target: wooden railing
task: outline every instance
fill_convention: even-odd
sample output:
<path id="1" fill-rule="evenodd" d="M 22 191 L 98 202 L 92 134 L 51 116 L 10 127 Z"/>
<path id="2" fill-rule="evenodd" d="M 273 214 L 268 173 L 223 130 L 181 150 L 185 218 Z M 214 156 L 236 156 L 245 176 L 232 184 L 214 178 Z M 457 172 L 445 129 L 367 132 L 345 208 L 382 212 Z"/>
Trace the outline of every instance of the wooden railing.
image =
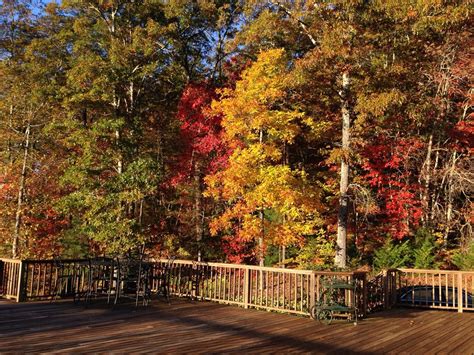
<path id="1" fill-rule="evenodd" d="M 146 263 L 150 271 L 150 279 L 151 291 L 157 293 L 163 291 L 163 282 L 167 282 L 167 292 L 176 296 L 189 296 L 199 299 L 243 306 L 297 314 L 308 315 L 312 306 L 318 301 L 323 289 L 323 284 L 331 279 L 336 279 L 356 282 L 358 286 L 356 294 L 352 295 L 353 290 L 346 290 L 345 301 L 350 307 L 354 299 L 362 317 L 366 312 L 367 304 L 366 273 L 338 272 L 324 272 L 275 268 L 221 263 L 203 263 L 181 260 L 171 262 L 167 259 Z M 96 280 L 93 284 L 94 274 L 104 274 L 105 269 L 109 267 L 108 274 L 113 273 L 114 263 L 109 259 L 66 260 L 20 260 L 1 259 L 1 290 L 2 296 L 20 301 L 60 297 L 68 297 L 89 292 L 91 287 L 101 287 Z"/>
<path id="2" fill-rule="evenodd" d="M 358 286 L 355 298 L 360 315 L 365 315 L 367 306 L 366 279 L 366 273 L 342 272 L 320 272 L 316 271 L 287 269 L 220 263 L 203 263 L 181 260 L 177 260 L 170 264 L 168 260 L 157 260 L 158 270 L 168 266 L 170 275 L 169 282 L 169 290 L 171 294 L 178 296 L 190 296 L 199 299 L 240 305 L 246 308 L 250 307 L 296 314 L 308 315 L 312 306 L 318 301 L 323 289 L 323 282 L 335 278 L 347 281 L 355 281 Z M 351 306 L 352 291 L 348 289 L 345 299 L 347 304 Z M 158 291 L 161 285 L 153 284 L 153 290 Z"/>
<path id="3" fill-rule="evenodd" d="M 384 270 L 370 278 L 367 282 L 367 312 L 372 313 L 377 311 L 391 309 L 397 302 L 397 276 L 399 271 L 396 269 L 391 269 L 387 270 Z"/>
<path id="4" fill-rule="evenodd" d="M 326 284 L 330 281 L 336 279 L 357 284 L 356 291 L 345 290 L 344 302 L 348 306 L 353 306 L 354 301 L 360 316 L 379 309 L 388 309 L 397 304 L 407 306 L 446 309 L 454 309 L 460 311 L 474 311 L 474 271 L 458 271 L 399 269 L 387 270 L 368 281 L 366 272 L 330 272 L 274 268 L 222 263 L 207 263 L 182 260 L 159 260 L 146 263 L 149 270 L 149 283 L 153 293 L 163 292 L 163 283 L 166 282 L 166 293 L 177 296 L 186 296 L 204 300 L 295 314 L 308 315 L 313 305 L 317 304 Z M 90 288 L 105 289 L 109 280 L 103 280 L 94 275 L 113 275 L 116 266 L 111 259 L 61 260 L 24 260 L 0 259 L 0 293 L 2 297 L 20 301 L 69 297 L 89 293 L 98 293 Z"/>
<path id="5" fill-rule="evenodd" d="M 12 299 L 18 302 L 22 299 L 20 297 L 21 291 L 21 283 L 23 272 L 23 265 L 20 260 L 8 259 L 0 259 L 0 293 L 3 298 Z"/>
<path id="6" fill-rule="evenodd" d="M 39 299 L 57 297 L 70 297 L 76 294 L 86 292 L 88 285 L 89 273 L 93 273 L 95 269 L 91 267 L 91 260 L 85 259 L 78 259 L 74 260 L 27 260 L 23 261 L 24 278 L 24 285 L 22 289 L 21 299 L 26 300 Z M 99 263 L 99 267 L 106 267 Z"/>
<path id="7" fill-rule="evenodd" d="M 411 269 L 399 269 L 396 282 L 398 304 L 407 306 L 446 309 L 455 309 L 459 312 L 468 311 L 474 311 L 474 271 L 457 271 L 435 270 Z"/>
<path id="8" fill-rule="evenodd" d="M 70 297 L 80 294 L 85 294 L 90 286 L 89 279 L 93 278 L 95 274 L 101 274 L 101 270 L 110 266 L 110 262 L 104 259 L 51 260 L 24 260 L 0 259 L 0 293 L 2 297 L 15 300 L 18 302 L 22 301 L 42 299 L 50 299 L 56 297 Z M 99 287 L 97 281 L 92 287 Z"/>

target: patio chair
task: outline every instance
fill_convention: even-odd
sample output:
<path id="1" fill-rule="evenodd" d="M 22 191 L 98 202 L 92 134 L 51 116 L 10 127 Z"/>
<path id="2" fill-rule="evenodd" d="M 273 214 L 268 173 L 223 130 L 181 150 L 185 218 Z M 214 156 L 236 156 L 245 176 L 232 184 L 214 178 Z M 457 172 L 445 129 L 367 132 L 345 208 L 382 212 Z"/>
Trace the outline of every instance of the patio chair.
<path id="1" fill-rule="evenodd" d="M 74 284 L 72 275 L 70 273 L 65 263 L 58 259 L 53 262 L 55 271 L 54 276 L 55 274 L 54 280 L 54 286 L 51 293 L 51 302 L 55 301 L 59 298 L 63 298 L 69 294 L 74 294 L 72 289 Z"/>
<path id="2" fill-rule="evenodd" d="M 88 281 L 88 285 L 86 295 L 86 302 L 89 303 L 93 298 L 106 297 L 108 301 L 110 300 L 113 282 L 115 266 L 114 260 L 109 258 L 97 258 L 89 260 Z"/>
<path id="3" fill-rule="evenodd" d="M 149 264 L 144 262 L 144 253 L 139 253 L 138 257 L 133 257 L 129 256 L 124 258 L 117 258 L 116 261 L 117 269 L 116 274 L 115 293 L 114 304 L 117 304 L 120 298 L 126 298 L 135 300 L 135 304 L 137 307 L 141 298 L 141 304 L 145 306 L 149 304 L 151 291 L 150 292 L 149 277 Z"/>
<path id="4" fill-rule="evenodd" d="M 160 264 L 160 268 L 152 274 L 151 279 L 153 283 L 158 285 L 157 289 L 157 293 L 158 297 L 162 296 L 166 298 L 169 305 L 170 303 L 171 287 L 172 279 L 173 267 L 176 257 L 170 257 L 166 263 Z"/>

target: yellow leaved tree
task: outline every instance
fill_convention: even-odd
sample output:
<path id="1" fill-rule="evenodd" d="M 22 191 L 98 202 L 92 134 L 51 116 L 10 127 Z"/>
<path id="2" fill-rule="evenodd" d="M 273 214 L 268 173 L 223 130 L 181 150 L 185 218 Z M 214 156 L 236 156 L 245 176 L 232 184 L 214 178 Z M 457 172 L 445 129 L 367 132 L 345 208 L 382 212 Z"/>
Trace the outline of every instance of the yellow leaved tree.
<path id="1" fill-rule="evenodd" d="M 291 161 L 292 146 L 298 137 L 317 134 L 324 127 L 291 104 L 288 95 L 288 60 L 283 49 L 271 49 L 260 53 L 255 63 L 243 72 L 242 77 L 233 89 L 228 88 L 221 91 L 221 99 L 212 103 L 212 110 L 223 117 L 222 123 L 225 133 L 225 140 L 233 149 L 226 168 L 212 175 L 206 177 L 207 189 L 205 194 L 225 202 L 225 210 L 210 223 L 211 233 L 235 237 L 241 240 L 256 242 L 258 259 L 262 266 L 265 246 L 269 244 L 283 246 L 297 243 L 303 240 L 305 236 L 312 234 L 320 223 L 317 212 L 319 205 L 318 191 L 311 183 L 304 169 L 292 166 Z"/>

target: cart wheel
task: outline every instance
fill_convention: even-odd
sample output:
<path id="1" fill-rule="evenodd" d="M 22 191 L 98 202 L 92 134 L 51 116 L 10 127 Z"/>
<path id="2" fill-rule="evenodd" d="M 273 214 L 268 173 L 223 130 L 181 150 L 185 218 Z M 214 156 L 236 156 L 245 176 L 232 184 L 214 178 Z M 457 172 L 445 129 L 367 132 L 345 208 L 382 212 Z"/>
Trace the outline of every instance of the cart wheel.
<path id="1" fill-rule="evenodd" d="M 315 320 L 319 319 L 318 318 L 317 316 L 318 310 L 319 309 L 322 307 L 323 307 L 323 303 L 321 301 L 317 301 L 315 305 L 310 308 L 310 312 L 309 313 L 311 318 Z"/>
<path id="2" fill-rule="evenodd" d="M 324 309 L 318 309 L 316 312 L 316 316 L 319 322 L 328 325 L 332 322 L 333 316 L 332 311 Z"/>
<path id="3" fill-rule="evenodd" d="M 317 312 L 317 317 L 320 322 L 327 325 L 332 323 L 332 311 L 330 311 L 326 309 L 319 309 Z"/>

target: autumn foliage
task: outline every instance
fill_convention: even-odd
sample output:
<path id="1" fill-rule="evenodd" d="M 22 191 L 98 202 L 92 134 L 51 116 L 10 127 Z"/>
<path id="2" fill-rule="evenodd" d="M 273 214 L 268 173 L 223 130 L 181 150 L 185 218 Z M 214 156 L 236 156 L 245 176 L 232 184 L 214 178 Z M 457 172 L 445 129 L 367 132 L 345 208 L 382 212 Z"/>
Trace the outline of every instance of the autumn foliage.
<path id="1" fill-rule="evenodd" d="M 0 198 L 1 255 L 21 257 L 75 257 L 93 255 L 122 255 L 144 245 L 152 256 L 177 255 L 189 258 L 329 269 L 336 252 L 338 229 L 347 240 L 348 265 L 377 264 L 377 257 L 402 248 L 429 251 L 431 266 L 464 267 L 473 244 L 472 161 L 474 130 L 472 107 L 472 8 L 468 1 L 335 1 L 330 3 L 309 1 L 236 1 L 105 2 L 73 0 L 33 7 L 29 1 L 5 1 L 0 10 Z M 342 166 L 349 170 L 346 189 L 341 177 Z"/>

